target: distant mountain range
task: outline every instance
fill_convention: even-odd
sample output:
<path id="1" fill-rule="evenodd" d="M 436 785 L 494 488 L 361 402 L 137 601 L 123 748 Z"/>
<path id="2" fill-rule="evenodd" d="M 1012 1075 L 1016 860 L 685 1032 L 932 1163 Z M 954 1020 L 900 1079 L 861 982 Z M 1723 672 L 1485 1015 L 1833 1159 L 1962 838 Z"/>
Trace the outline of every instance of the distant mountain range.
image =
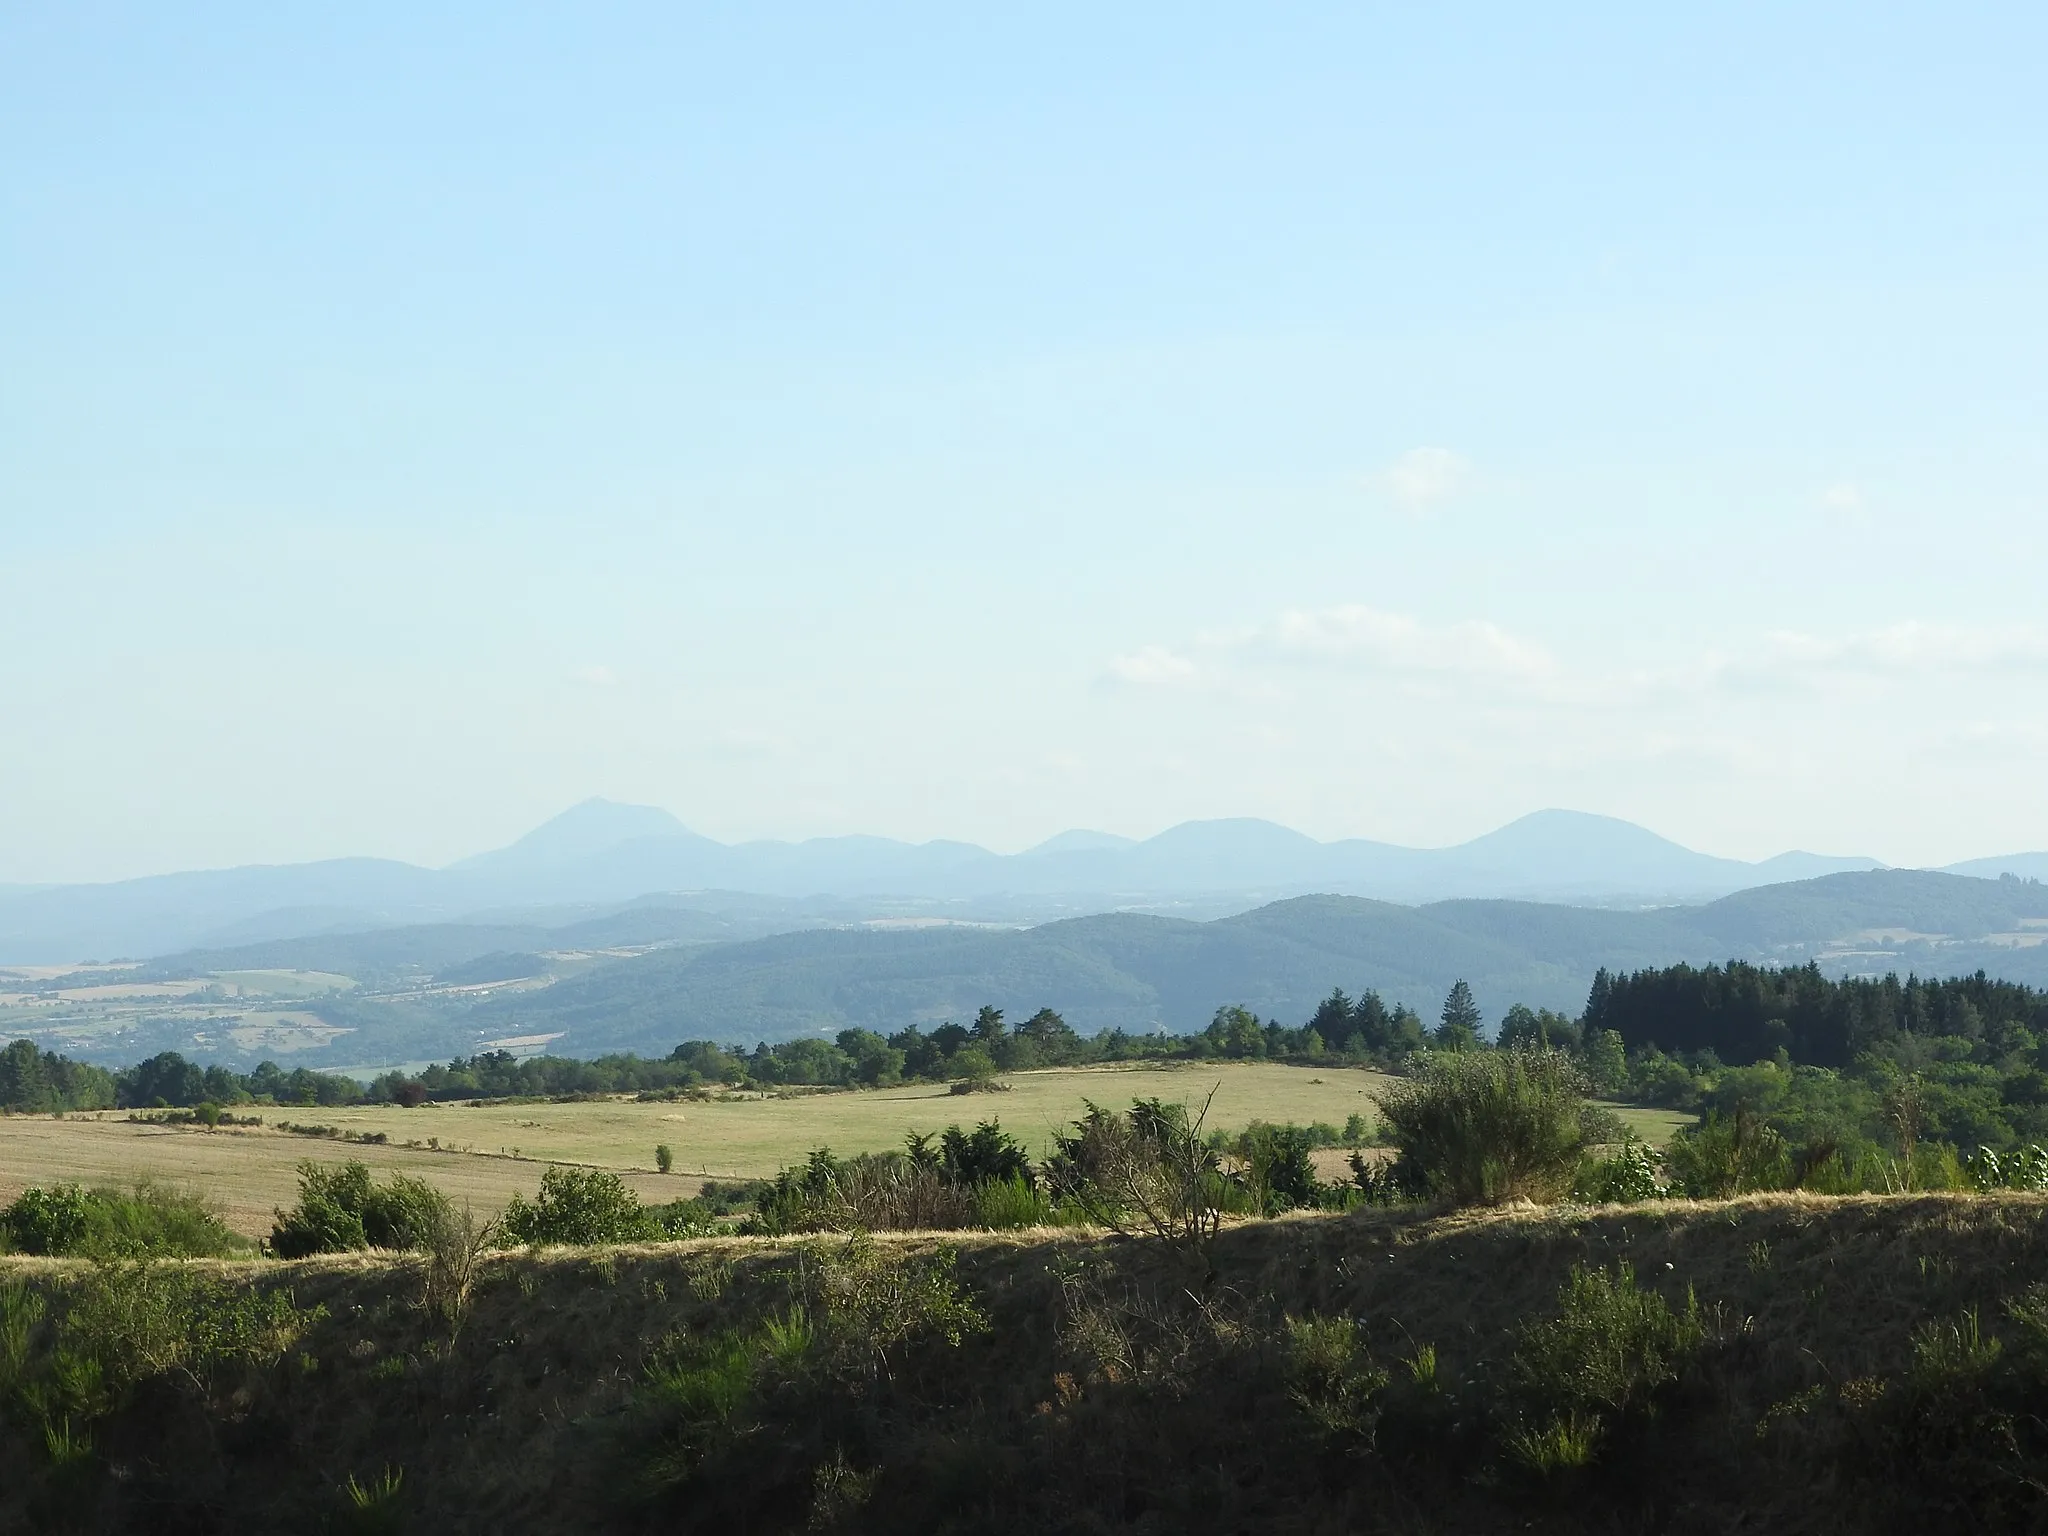
<path id="1" fill-rule="evenodd" d="M 742 1043 L 969 1018 L 985 1002 L 1019 1014 L 1051 1005 L 1080 1030 L 1196 1029 L 1226 1002 L 1298 1023 L 1331 988 L 1372 989 L 1431 1018 L 1454 980 L 1469 981 L 1491 1021 L 1515 1001 L 1577 1012 L 1596 971 L 1737 959 L 1779 964 L 1814 962 L 1832 974 L 1989 974 L 2048 986 L 2048 884 L 1885 869 L 1754 888 L 1699 905 L 1635 909 L 1465 898 L 1413 906 L 1331 894 L 1290 898 L 1208 921 L 1124 911 L 1014 926 L 857 917 L 862 906 L 729 895 L 647 897 L 571 921 L 426 924 L 317 935 L 170 955 L 137 967 L 17 980 L 0 1028 L 94 1060 L 129 1061 L 162 1049 L 248 1065 L 268 1054 L 301 1063 L 366 1067 L 447 1058 L 502 1042 L 573 1055 L 620 1049 L 662 1053 L 690 1037 Z"/>
<path id="2" fill-rule="evenodd" d="M 917 844 L 860 836 L 729 845 L 695 834 L 664 810 L 592 800 L 556 817 L 511 845 L 436 871 L 390 860 L 355 859 L 174 874 L 106 884 L 0 890 L 0 964 L 54 964 L 453 919 L 565 920 L 650 893 L 731 893 L 735 906 L 777 901 L 790 927 L 815 924 L 818 905 L 853 905 L 864 916 L 932 914 L 1023 923 L 1111 909 L 1216 916 L 1298 894 L 1339 894 L 1403 903 L 1482 898 L 1641 906 L 1702 901 L 1744 889 L 1881 866 L 1872 859 L 1790 852 L 1755 864 L 1697 853 L 1623 820 L 1568 811 L 1541 811 L 1454 848 L 1419 849 L 1355 839 L 1324 843 L 1272 823 L 1246 819 L 1187 822 L 1141 842 L 1077 829 L 1013 856 L 950 840 Z M 2024 854 L 1954 867 L 1971 875 L 2048 875 L 2048 854 Z"/>
<path id="3" fill-rule="evenodd" d="M 1118 912 L 1048 923 L 1024 930 L 838 928 L 795 932 L 735 943 L 662 949 L 572 976 L 542 990 L 503 994 L 476 1007 L 470 1027 L 502 1036 L 561 1030 L 563 1052 L 662 1048 L 693 1036 L 745 1043 L 857 1026 L 890 1032 L 909 1024 L 968 1019 L 984 1002 L 1024 1014 L 1052 1005 L 1086 1034 L 1102 1028 L 1196 1030 L 1225 1002 L 1299 1023 L 1334 986 L 1375 989 L 1431 1018 L 1455 979 L 1468 980 L 1493 1021 L 1515 1001 L 1578 1013 L 1596 971 L 1737 959 L 1786 964 L 1815 960 L 1832 974 L 1954 974 L 1986 969 L 2012 980 L 2048 983 L 2048 886 L 1915 871 L 1865 871 L 1744 891 L 1698 907 L 1633 910 L 1466 898 L 1414 907 L 1343 896 L 1296 897 L 1209 922 Z"/>

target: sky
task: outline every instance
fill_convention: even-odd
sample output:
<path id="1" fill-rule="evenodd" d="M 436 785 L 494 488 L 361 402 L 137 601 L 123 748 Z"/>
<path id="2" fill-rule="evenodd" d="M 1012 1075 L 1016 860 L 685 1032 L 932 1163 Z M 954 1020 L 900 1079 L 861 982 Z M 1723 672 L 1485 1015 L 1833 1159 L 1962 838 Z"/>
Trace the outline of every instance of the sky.
<path id="1" fill-rule="evenodd" d="M 1264 816 L 1313 834 L 1442 846 L 1548 805 L 1621 815 L 1707 852 L 1755 859 L 1793 846 L 1917 865 L 2048 846 L 2048 95 L 2038 89 L 2048 10 L 2018 5 L 1039 5 L 996 16 L 956 5 L 39 6 L 0 0 L 0 882 L 66 881 L 360 853 L 438 864 L 498 844 L 588 795 L 661 805 L 720 839 L 865 833 L 1021 848 L 1069 826 L 1145 835 L 1191 817 Z"/>

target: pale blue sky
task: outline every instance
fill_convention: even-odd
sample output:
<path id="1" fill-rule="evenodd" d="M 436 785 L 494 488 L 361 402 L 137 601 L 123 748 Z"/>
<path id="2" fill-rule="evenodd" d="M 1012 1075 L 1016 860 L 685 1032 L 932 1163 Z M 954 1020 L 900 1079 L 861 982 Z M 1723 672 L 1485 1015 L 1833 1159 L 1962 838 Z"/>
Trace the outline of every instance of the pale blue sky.
<path id="1" fill-rule="evenodd" d="M 2038 83 L 2048 12 L 2011 6 L 1365 7 L 1039 6 L 1004 20 L 957 6 L 34 7 L 0 1 L 0 882 L 368 852 L 438 862 L 498 843 L 587 794 L 662 804 L 713 836 L 954 835 L 1009 850 L 1074 824 L 1144 835 L 1188 816 L 1265 815 L 1318 835 L 1450 843 L 1547 804 L 1625 815 L 1712 852 L 1755 857 L 1792 845 L 1920 863 L 2048 845 L 2048 110 Z"/>

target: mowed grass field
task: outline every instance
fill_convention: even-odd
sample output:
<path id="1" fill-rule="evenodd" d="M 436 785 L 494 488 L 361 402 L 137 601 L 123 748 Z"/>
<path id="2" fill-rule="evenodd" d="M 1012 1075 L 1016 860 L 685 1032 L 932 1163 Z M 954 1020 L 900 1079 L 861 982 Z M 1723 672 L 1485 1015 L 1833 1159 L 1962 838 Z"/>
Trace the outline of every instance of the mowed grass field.
<path id="1" fill-rule="evenodd" d="M 645 1200 L 669 1200 L 694 1194 L 704 1178 L 767 1178 L 821 1145 L 841 1154 L 897 1149 L 906 1135 L 995 1118 L 1038 1156 L 1090 1100 L 1110 1108 L 1153 1097 L 1198 1108 L 1214 1088 L 1207 1124 L 1212 1129 L 1236 1130 L 1254 1121 L 1342 1124 L 1354 1112 L 1374 1119 L 1371 1095 L 1391 1080 L 1357 1069 L 1235 1064 L 1059 1069 L 1011 1074 L 1007 1093 L 952 1095 L 944 1086 L 920 1085 L 861 1092 L 672 1103 L 602 1102 L 262 1110 L 266 1119 L 316 1122 L 356 1132 L 384 1132 L 391 1144 L 367 1146 L 264 1130 L 207 1130 L 134 1124 L 113 1113 L 94 1118 L 0 1118 L 0 1201 L 31 1185 L 62 1181 L 126 1183 L 143 1176 L 198 1188 L 222 1206 L 231 1225 L 250 1234 L 267 1232 L 273 1209 L 295 1201 L 299 1159 L 364 1160 L 382 1176 L 397 1170 L 423 1177 L 482 1211 L 496 1211 L 516 1192 L 532 1195 L 547 1162 L 602 1166 L 618 1171 Z M 1687 1117 L 1658 1110 L 1625 1110 L 1640 1135 L 1659 1144 Z M 676 1173 L 665 1177 L 653 1171 L 656 1144 L 673 1148 Z"/>

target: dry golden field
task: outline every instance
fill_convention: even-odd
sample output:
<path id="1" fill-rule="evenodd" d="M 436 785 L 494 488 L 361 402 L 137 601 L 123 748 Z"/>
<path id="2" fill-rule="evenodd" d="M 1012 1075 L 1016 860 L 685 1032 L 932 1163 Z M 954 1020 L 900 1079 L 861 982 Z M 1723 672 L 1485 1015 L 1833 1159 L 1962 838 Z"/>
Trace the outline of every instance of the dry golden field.
<path id="1" fill-rule="evenodd" d="M 205 1129 L 134 1124 L 115 1111 L 96 1117 L 0 1117 L 0 1201 L 28 1186 L 53 1182 L 126 1183 L 142 1176 L 198 1188 L 222 1207 L 231 1226 L 250 1235 L 268 1231 L 273 1208 L 293 1202 L 298 1160 L 361 1158 L 381 1175 L 398 1170 L 427 1178 L 456 1198 L 494 1212 L 515 1192 L 532 1194 L 546 1163 L 608 1166 L 650 1201 L 693 1195 L 704 1177 L 766 1177 L 822 1145 L 842 1154 L 898 1148 L 907 1133 L 996 1118 L 1037 1154 L 1090 1100 L 1115 1108 L 1149 1096 L 1198 1107 L 1214 1087 L 1209 1127 L 1234 1130 L 1254 1121 L 1342 1124 L 1353 1113 L 1374 1117 L 1370 1094 L 1389 1080 L 1366 1070 L 1237 1064 L 1056 1069 L 1012 1074 L 1007 1093 L 956 1097 L 943 1086 L 920 1085 L 863 1092 L 667 1103 L 587 1102 L 261 1110 L 266 1119 L 311 1122 L 389 1136 L 385 1147 L 307 1137 L 265 1129 Z M 1623 1111 L 1645 1138 L 1661 1143 L 1684 1117 L 1659 1110 Z M 657 1143 L 673 1148 L 677 1173 L 664 1178 L 653 1170 Z"/>

